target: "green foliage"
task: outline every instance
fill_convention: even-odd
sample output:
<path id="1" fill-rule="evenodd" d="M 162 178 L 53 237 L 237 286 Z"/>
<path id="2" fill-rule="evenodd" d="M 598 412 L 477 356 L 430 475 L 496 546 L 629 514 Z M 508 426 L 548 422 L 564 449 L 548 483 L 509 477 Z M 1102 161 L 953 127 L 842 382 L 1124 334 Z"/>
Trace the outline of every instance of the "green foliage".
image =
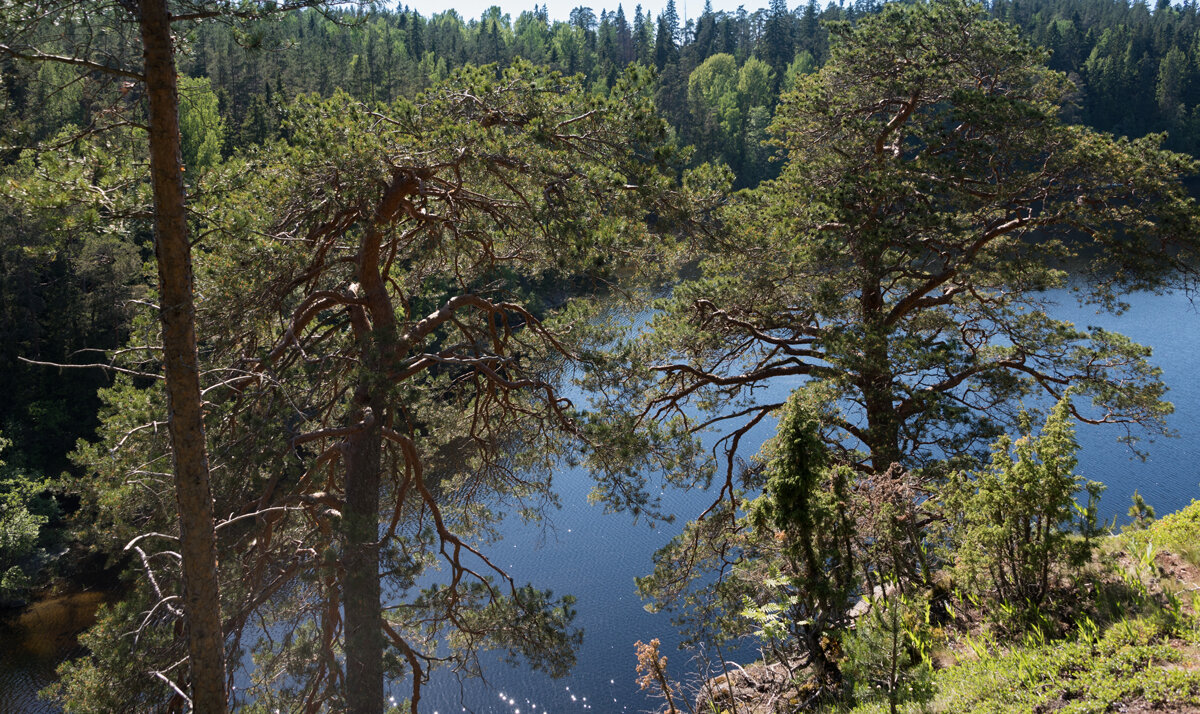
<path id="1" fill-rule="evenodd" d="M 860 585 L 859 556 L 864 546 L 855 525 L 862 515 L 851 490 L 855 480 L 849 469 L 832 464 L 820 438 L 811 395 L 799 389 L 781 411 L 778 434 L 762 448 L 762 496 L 744 503 L 744 512 L 735 514 L 723 500 L 703 520 L 689 523 L 681 534 L 655 555 L 655 573 L 637 581 L 640 594 L 652 603 L 647 607 L 670 609 L 694 641 L 705 641 L 754 636 L 767 659 L 793 668 L 810 666 L 817 699 L 831 699 L 842 694 L 839 642 Z"/>
<path id="2" fill-rule="evenodd" d="M 1153 141 L 1123 142 L 1061 122 L 1058 106 L 1071 88 L 1066 78 L 1045 68 L 1045 56 L 966 1 L 890 5 L 855 24 L 834 27 L 831 59 L 817 72 L 804 76 L 780 104 L 771 130 L 789 154 L 782 176 L 728 202 L 721 230 L 698 237 L 699 274 L 679 285 L 652 320 L 642 353 L 652 356 L 658 383 L 635 408 L 689 405 L 707 411 L 733 433 L 780 405 L 761 396 L 767 384 L 803 379 L 827 392 L 826 443 L 848 460 L 882 474 L 894 464 L 930 475 L 952 469 L 938 464 L 949 455 L 970 465 L 1005 428 L 1016 427 L 1018 401 L 1035 391 L 1057 400 L 1070 388 L 1079 395 L 1081 413 L 1094 421 L 1132 423 L 1160 433 L 1171 408 L 1147 349 L 1118 334 L 1052 319 L 1044 291 L 1066 286 L 1067 268 L 1093 256 L 1098 280 L 1083 293 L 1111 309 L 1120 309 L 1113 282 L 1150 285 L 1175 278 L 1163 242 L 1194 254 L 1196 210 L 1178 180 L 1192 162 L 1156 148 Z M 980 83 L 977 68 L 986 67 L 989 79 Z"/>
<path id="3" fill-rule="evenodd" d="M 805 50 L 797 54 L 794 60 L 788 65 L 782 89 L 785 93 L 792 91 L 801 77 L 815 72 L 818 68 L 812 54 Z"/>
<path id="4" fill-rule="evenodd" d="M 180 38 L 187 48 L 181 126 L 189 180 L 202 191 L 201 312 L 210 329 L 203 344 L 222 512 L 274 504 L 286 517 L 259 531 L 246 520 L 223 527 L 231 552 L 256 554 L 222 560 L 233 603 L 262 595 L 243 579 L 286 580 L 296 596 L 259 603 L 267 619 L 294 626 L 290 653 L 257 651 L 278 682 L 328 674 L 328 634 L 309 619 L 336 590 L 337 478 L 312 471 L 329 442 L 294 443 L 317 427 L 346 428 L 347 364 L 372 353 L 351 333 L 357 285 L 345 256 L 391 171 L 412 170 L 424 189 L 386 270 L 400 321 L 411 326 L 461 292 L 514 301 L 503 317 L 462 321 L 467 340 L 441 331 L 421 345 L 421 359 L 464 359 L 461 346 L 517 337 L 504 356 L 470 354 L 507 377 L 519 374 L 548 385 L 568 374 L 565 356 L 528 337 L 532 320 L 606 371 L 597 416 L 580 427 L 598 447 L 587 456 L 601 477 L 593 497 L 607 507 L 665 518 L 647 474 L 663 471 L 676 484 L 707 484 L 714 468 L 696 436 L 706 426 L 742 419 L 726 441 L 726 475 L 722 504 L 660 553 L 645 591 L 687 601 L 700 626 L 725 634 L 756 632 L 769 647 L 828 647 L 857 568 L 868 582 L 890 573 L 911 582 L 929 577 L 915 493 L 956 471 L 957 507 L 978 551 L 959 565 L 976 584 L 1022 608 L 1045 594 L 1046 574 L 1096 532 L 1094 502 L 1072 507 L 1069 426 L 1035 440 L 1014 405 L 1031 391 L 1076 386 L 1083 415 L 1159 428 L 1170 409 L 1147 349 L 1111 333 L 1047 318 L 1041 290 L 1066 285 L 1066 271 L 1095 256 L 1094 275 L 1133 287 L 1159 287 L 1163 272 L 1190 260 L 1195 210 L 1173 183 L 1187 159 L 1158 150 L 1160 138 L 1121 142 L 1059 121 L 1082 114 L 1094 127 L 1137 135 L 1171 127 L 1169 146 L 1195 148 L 1197 9 L 1047 0 L 993 3 L 989 12 L 1022 25 L 1030 45 L 968 3 L 705 13 L 681 34 L 672 11 L 656 22 L 639 11 L 631 27 L 620 12 L 551 23 L 544 11 L 467 18 L 393 10 L 291 14 L 254 30 L 206 22 Z M 155 371 L 157 333 L 144 314 L 131 324 L 141 269 L 147 192 L 127 158 L 143 139 L 123 122 L 139 123 L 140 98 L 117 85 L 88 90 L 75 69 L 54 63 L 1 68 L 0 115 L 7 146 L 44 141 L 52 153 L 6 154 L 0 236 L 0 414 L 24 469 L 55 474 L 78 436 L 90 436 L 101 374 L 33 372 L 15 356 L 62 362 L 82 348 L 132 348 L 115 359 L 131 370 Z M 388 389 L 418 447 L 437 498 L 483 493 L 442 512 L 455 531 L 483 543 L 508 507 L 532 516 L 554 504 L 547 471 L 567 440 L 508 417 L 487 392 L 472 391 L 483 370 L 443 361 L 410 383 Z M 124 377 L 108 389 L 101 445 L 83 446 L 85 508 L 94 509 L 97 525 L 86 537 L 114 551 L 146 529 L 172 533 L 158 389 Z M 79 708 L 147 708 L 168 691 L 144 671 L 178 659 L 156 592 L 111 613 L 92 642 L 97 659 L 73 668 L 68 690 Z M 498 600 L 476 585 L 461 601 L 489 644 L 558 673 L 570 662 L 570 601 L 520 587 Z M 653 320 L 653 336 L 605 354 L 592 350 L 610 334 L 583 300 L 553 314 L 580 274 L 608 280 L 641 261 L 645 273 L 699 267 Z M 686 213 L 725 204 L 726 173 L 702 166 L 674 197 L 656 172 L 590 160 L 617 145 L 644 159 L 674 159 L 643 100 L 651 91 L 696 161 L 723 158 L 741 186 L 773 174 L 767 128 L 790 153 L 784 177 L 726 205 L 720 217 L 728 233 Z M 50 514 L 44 483 L 9 468 L 1 481 L 3 588 L 20 588 L 38 557 Z M 783 405 L 759 400 L 767 381 L 806 379 L 806 412 L 790 400 L 782 433 L 768 458 L 739 466 L 738 439 Z M 436 537 L 414 525 L 385 548 L 386 569 L 403 592 L 437 559 Z M 262 371 L 251 389 L 237 377 L 258 370 L 281 343 L 280 326 L 326 294 L 341 296 L 316 312 L 301 355 Z M 1154 522 L 1146 537 L 1193 558 L 1198 541 L 1187 516 Z M 303 242 L 343 217 L 350 238 L 332 250 L 334 270 L 304 250 Z M 1003 428 L 1023 427 L 971 481 L 961 474 Z M 311 549 L 297 558 L 312 567 L 288 581 L 291 561 L 268 552 L 289 537 Z M 524 396 L 506 404 L 535 422 L 566 402 Z M 24 3 L 2 11 L 0 37 L 24 33 L 32 12 Z M 706 592 L 701 578 L 733 552 L 740 560 L 735 576 Z M 432 590 L 418 597 L 425 610 L 443 617 L 460 593 Z M 645 219 L 688 237 L 659 250 L 642 230 Z M 520 57 L 584 76 L 578 82 L 543 72 L 530 82 Z M 408 459 L 391 452 L 394 482 L 384 490 L 399 501 Z M 524 205 L 531 216 L 481 209 L 482 196 Z M 657 78 L 618 71 L 632 60 L 660 65 Z M 1064 534 L 1071 507 L 1081 515 L 1084 542 Z M 734 476 L 765 495 L 745 509 Z M 897 620 L 861 632 L 896 642 Z M 1119 291 L 1088 294 L 1106 307 L 1120 309 Z M 1018 533 L 1014 557 L 984 567 Z M 464 447 L 463 433 L 498 446 L 495 452 Z M 397 511 L 400 524 L 422 523 L 426 510 Z M 411 625 L 412 639 L 428 645 L 440 634 Z M 135 644 L 118 638 L 130 622 L 142 621 Z M 75 129 L 111 121 L 119 128 L 80 135 Z M 411 666 L 398 649 L 388 652 L 394 672 Z M 849 20 L 832 26 L 832 54 L 820 19 Z M 680 414 L 639 431 L 647 415 Z M 56 18 L 66 33 L 79 29 L 74 16 Z M 243 158 L 222 168 L 220 156 L 242 150 Z M 775 87 L 789 90 L 777 118 Z M 418 91 L 451 76 L 452 82 L 418 97 Z"/>
<path id="5" fill-rule="evenodd" d="M 902 593 L 896 588 L 890 596 L 871 599 L 870 611 L 858 618 L 855 629 L 844 637 L 843 646 L 846 655 L 845 668 L 856 703 L 863 704 L 881 700 L 887 702 L 890 711 L 895 714 L 899 706 L 911 702 L 925 702 L 933 698 L 935 677 L 932 658 L 933 637 L 929 602 L 919 597 Z"/>
<path id="6" fill-rule="evenodd" d="M 752 185 L 767 173 L 766 162 L 768 154 L 761 145 L 767 138 L 765 132 L 774 102 L 774 74 L 766 63 L 752 56 L 740 66 L 731 54 L 719 53 L 709 57 L 688 75 L 687 98 L 694 129 L 692 137 L 700 156 L 719 158 L 734 169 L 744 182 Z"/>
<path id="7" fill-rule="evenodd" d="M 583 632 L 573 626 L 575 597 L 570 595 L 555 599 L 550 591 L 539 591 L 527 585 L 515 590 L 511 597 L 494 599 L 481 592 L 478 599 L 483 606 L 475 610 L 467 609 L 457 630 L 450 632 L 444 643 L 452 647 L 467 649 L 480 646 L 470 641 L 480 633 L 488 633 L 488 648 L 504 652 L 508 663 L 514 667 L 524 665 L 534 670 L 543 671 L 554 677 L 566 676 L 575 663 L 575 652 L 582 641 Z M 415 602 L 419 608 L 427 598 L 437 598 L 437 592 L 429 591 Z"/>
<path id="8" fill-rule="evenodd" d="M 153 626 L 165 608 L 154 608 L 155 593 L 137 587 L 121 601 L 100 609 L 97 624 L 80 636 L 80 642 L 92 655 L 64 662 L 59 671 L 60 681 L 47 688 L 46 693 L 62 704 L 64 711 L 75 712 L 151 711 L 173 695 L 166 682 L 146 674 L 156 669 L 161 662 L 186 658 L 186 649 L 168 628 Z M 129 629 L 130 623 L 142 623 L 141 627 Z"/>
<path id="9" fill-rule="evenodd" d="M 219 113 L 217 96 L 212 90 L 210 81 L 206 78 L 195 79 L 181 76 L 179 87 L 180 102 L 179 107 L 179 118 L 182 156 L 185 169 L 197 175 L 215 166 L 221 160 L 225 136 L 224 120 Z"/>
<path id="10" fill-rule="evenodd" d="M 630 23 L 622 12 L 599 11 L 598 22 L 553 21 L 537 6 L 532 9 L 513 7 L 478 18 L 465 18 L 453 11 L 424 16 L 413 10 L 374 8 L 368 14 L 339 9 L 291 14 L 256 29 L 206 22 L 182 37 L 188 52 L 181 60 L 186 75 L 209 78 L 222 101 L 221 113 L 231 132 L 232 148 L 246 149 L 271 137 L 271 115 L 297 95 L 315 92 L 327 97 L 338 87 L 368 101 L 412 97 L 466 63 L 507 65 L 518 57 L 569 74 L 584 73 L 586 85 L 605 92 L 628 63 L 655 64 L 656 23 L 652 16 L 638 12 Z M 1071 112 L 1097 129 L 1134 137 L 1169 130 L 1169 147 L 1196 153 L 1197 103 L 1197 9 L 1188 5 L 1172 6 L 1169 12 L 1148 12 L 1143 5 L 1087 0 L 990 3 L 989 14 L 1018 27 L 1027 40 L 1050 51 L 1050 67 L 1072 75 L 1080 90 L 1073 95 Z M 662 110 L 683 142 L 700 148 L 698 161 L 722 159 L 727 147 L 708 142 L 704 118 L 687 111 L 688 77 L 717 53 L 734 56 L 738 64 L 762 61 L 773 75 L 768 111 L 773 110 L 781 89 L 791 89 L 796 77 L 821 67 L 828 55 L 829 34 L 822 22 L 855 21 L 879 11 L 878 3 L 810 5 L 791 12 L 765 7 L 726 12 L 707 10 L 695 18 L 692 33 L 660 35 L 665 45 L 657 83 L 664 99 Z M 18 82 L 36 91 L 15 94 L 14 123 L 53 133 L 65 120 L 82 126 L 85 112 L 97 104 L 60 76 L 40 84 L 36 75 L 50 65 L 43 64 Z M 738 172 L 739 185 L 752 185 L 774 173 L 758 157 L 731 164 Z"/>
<path id="11" fill-rule="evenodd" d="M 49 485 L 46 480 L 31 477 L 0 462 L 0 605 L 23 602 L 32 585 L 45 583 L 46 571 L 51 559 L 46 547 L 54 545 L 54 534 L 44 527 L 59 514 L 56 502 L 46 494 Z M 11 444 L 8 440 L 0 438 L 0 453 Z"/>
<path id="12" fill-rule="evenodd" d="M 1167 515 L 1151 523 L 1143 530 L 1127 535 L 1132 552 L 1150 547 L 1175 553 L 1183 557 L 1194 565 L 1200 565 L 1200 501 L 1193 500 L 1191 504 L 1176 512 Z"/>
<path id="13" fill-rule="evenodd" d="M 780 608 L 788 635 L 779 648 L 812 666 L 815 680 L 822 686 L 840 684 L 841 676 L 830 644 L 844 625 L 858 581 L 851 544 L 856 541 L 855 524 L 850 514 L 849 469 L 829 466 L 825 447 L 818 436 L 819 423 L 797 395 L 782 410 L 776 436 L 763 449 L 768 456 L 764 494 L 748 506 L 748 520 L 763 541 L 773 539 L 781 544 L 785 576 L 762 583 Z"/>
<path id="14" fill-rule="evenodd" d="M 61 126 L 82 126 L 86 124 L 87 116 L 83 88 L 74 69 L 66 65 L 58 63 L 43 63 L 38 67 L 36 79 L 31 88 L 34 94 L 34 101 L 43 115 Z"/>
<path id="15" fill-rule="evenodd" d="M 1200 672 L 1180 666 L 1187 656 L 1167 641 L 1178 632 L 1165 630 L 1151 621 L 1136 619 L 1116 622 L 1097 638 L 1018 647 L 1005 651 L 980 650 L 979 660 L 962 662 L 937 673 L 938 694 L 934 704 L 935 710 L 974 714 L 1042 711 L 1051 706 L 1058 712 L 1110 712 L 1120 703 L 1143 699 L 1151 706 L 1169 710 L 1173 707 L 1200 704 Z"/>
<path id="16" fill-rule="evenodd" d="M 1140 530 L 1149 527 L 1155 519 L 1155 512 L 1153 507 L 1148 505 L 1135 488 L 1132 498 L 1132 505 L 1128 510 L 1127 515 L 1132 519 L 1128 528 L 1135 530 Z"/>
<path id="17" fill-rule="evenodd" d="M 742 107 L 748 110 L 753 107 L 765 107 L 773 104 L 774 98 L 772 94 L 774 79 L 773 70 L 764 62 L 754 57 L 749 57 L 742 65 L 738 72 L 737 92 L 739 101 Z"/>
<path id="18" fill-rule="evenodd" d="M 663 126 L 648 102 L 649 73 L 635 67 L 615 80 L 609 95 L 591 94 L 578 80 L 520 62 L 507 69 L 466 68 L 412 101 L 367 104 L 339 91 L 332 98 L 304 97 L 289 106 L 285 139 L 204 173 L 195 208 L 200 219 L 196 277 L 214 500 L 227 521 L 218 524 L 222 589 L 231 647 L 244 647 L 255 663 L 246 676 L 255 695 L 280 709 L 314 701 L 333 708 L 345 704 L 340 663 L 351 648 L 339 613 L 381 607 L 379 589 L 352 602 L 350 576 L 376 582 L 390 601 L 379 624 L 386 677 L 423 686 L 434 667 L 452 667 L 457 676 L 479 676 L 480 652 L 488 649 L 559 677 L 571 666 L 580 639 L 571 598 L 527 586 L 481 554 L 507 512 L 535 521 L 556 505 L 552 471 L 577 435 L 573 406 L 558 393 L 577 351 L 589 349 L 596 306 L 574 296 L 576 280 L 609 279 L 661 250 L 644 223 L 649 210 L 671 219 L 687 204 L 661 172 Z M 176 532 L 171 490 L 162 476 L 170 455 L 161 425 L 166 405 L 158 383 L 146 389 L 123 377 L 109 390 L 101 444 L 81 447 L 79 460 L 89 468 L 86 507 L 96 511 L 94 538 L 136 556 L 140 584 L 166 599 L 144 626 L 161 634 L 176 622 L 169 604 L 180 588 L 174 560 L 163 556 Z M 351 566 L 350 493 L 365 470 L 351 469 L 349 443 L 378 454 L 376 500 L 357 521 L 379 544 L 378 562 Z M 119 678 L 129 671 L 103 656 L 70 671 L 63 692 L 80 698 L 110 666 Z M 120 363 L 131 371 L 154 370 L 153 352 L 129 350 Z M 156 324 L 139 316 L 131 345 L 156 345 Z M 166 648 L 135 655 L 155 662 L 172 651 Z M 284 642 L 273 642 L 266 631 L 289 632 Z"/>
<path id="19" fill-rule="evenodd" d="M 956 580 L 974 594 L 1031 612 L 1042 605 L 1060 577 L 1071 567 L 1078 567 L 1090 557 L 1089 542 L 1072 536 L 1070 530 L 1076 510 L 1074 495 L 1084 484 L 1074 472 L 1078 447 L 1070 421 L 1070 401 L 1065 398 L 1052 409 L 1039 436 L 1033 437 L 1029 417 L 1024 415 L 1021 436 L 1014 442 L 1005 435 L 993 445 L 991 464 L 975 474 L 957 473 L 943 491 L 943 504 L 950 521 L 948 525 Z"/>
<path id="20" fill-rule="evenodd" d="M 737 135 L 741 120 L 741 109 L 738 99 L 738 70 L 735 58 L 728 54 L 718 54 L 710 57 L 692 72 L 688 79 L 688 98 L 693 114 L 716 121 L 721 133 L 715 138 L 719 141 L 732 141 Z M 729 154 L 737 154 L 735 149 Z"/>
<path id="21" fill-rule="evenodd" d="M 1117 334 L 1051 319 L 1043 291 L 1066 286 L 1067 268 L 1091 257 L 1118 264 L 1102 273 L 1109 281 L 1151 284 L 1172 276 L 1152 234 L 1194 252 L 1195 209 L 1177 180 L 1192 162 L 1158 149 L 1153 141 L 1126 143 L 1062 123 L 1059 107 L 1072 89 L 1066 78 L 1044 67 L 1045 55 L 967 1 L 887 5 L 879 14 L 832 27 L 830 58 L 819 71 L 801 76 L 777 110 L 772 130 L 789 155 L 781 177 L 729 202 L 721 230 L 702 234 L 696 242 L 700 270 L 660 303 L 647 334 L 619 353 L 649 392 L 625 407 L 631 424 L 650 414 L 700 412 L 681 442 L 711 426 L 723 430 L 725 484 L 722 502 L 656 555 L 654 574 L 638 582 L 657 607 L 673 607 L 693 637 L 758 634 L 773 659 L 812 658 L 820 682 L 827 643 L 818 633 L 839 630 L 847 591 L 898 578 L 902 588 L 929 585 L 941 554 L 929 552 L 925 527 L 933 517 L 914 508 L 925 493 L 975 465 L 1003 428 L 1019 428 L 1025 438 L 1001 442 L 974 480 L 956 476 L 947 489 L 951 550 L 968 591 L 987 595 L 1018 627 L 1044 616 L 1040 607 L 1064 569 L 1084 559 L 1096 533 L 1094 487 L 1088 506 L 1076 508 L 1072 408 L 1093 421 L 1136 423 L 1160 432 L 1171 407 L 1146 349 Z M 777 440 L 762 460 L 738 462 L 739 439 L 783 406 L 762 394 L 801 379 L 810 422 L 802 430 L 786 406 Z M 1017 404 L 1034 391 L 1060 402 L 1038 439 Z M 765 490 L 750 532 L 738 512 L 739 485 Z M 1083 287 L 1102 306 L 1121 308 L 1109 284 Z M 813 468 L 801 455 L 818 454 L 858 472 Z M 729 59 L 709 66 L 728 83 Z M 1079 514 L 1082 539 L 1067 532 Z"/>
<path id="22" fill-rule="evenodd" d="M 1077 116 L 1098 130 L 1133 136 L 1169 130 L 1169 147 L 1196 154 L 1195 108 L 1198 97 L 1195 74 L 1197 19 L 1195 10 L 1187 6 L 1163 6 L 1150 13 L 1148 6 L 1136 4 L 1075 2 L 1060 3 L 1040 2 L 1027 3 L 1003 2 L 992 5 L 992 12 L 998 17 L 1019 27 L 1028 38 L 1052 52 L 1050 65 L 1056 70 L 1072 73 L 1081 90 L 1075 97 Z"/>
<path id="23" fill-rule="evenodd" d="M 52 139 L 65 145 L 58 151 L 28 150 L 0 172 L 0 390 L 7 396 L 0 404 L 0 425 L 15 445 L 8 458 L 33 471 L 55 476 L 70 465 L 66 457 L 78 439 L 90 437 L 96 426 L 96 390 L 109 380 L 100 369 L 55 370 L 22 362 L 18 358 L 60 364 L 103 362 L 103 350 L 121 347 L 128 333 L 131 300 L 144 296 L 141 247 L 148 242 L 143 213 L 150 197 L 130 158 L 143 139 L 130 130 L 76 136 L 79 130 L 68 127 Z"/>

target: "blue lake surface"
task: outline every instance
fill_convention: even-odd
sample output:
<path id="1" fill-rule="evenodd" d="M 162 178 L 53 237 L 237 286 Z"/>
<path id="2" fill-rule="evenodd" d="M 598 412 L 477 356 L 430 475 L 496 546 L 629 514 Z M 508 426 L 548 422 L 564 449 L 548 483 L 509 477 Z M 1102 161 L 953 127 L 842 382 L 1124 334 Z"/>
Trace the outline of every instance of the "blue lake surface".
<path id="1" fill-rule="evenodd" d="M 1073 321 L 1078 325 L 1093 325 L 1121 333 L 1142 344 L 1153 348 L 1152 362 L 1162 369 L 1162 379 L 1169 389 L 1166 398 L 1174 404 L 1175 412 L 1167 418 L 1168 427 L 1178 436 L 1171 438 L 1143 439 L 1138 448 L 1148 454 L 1143 462 L 1126 446 L 1115 441 L 1122 433 L 1119 427 L 1076 425 L 1077 438 L 1081 446 L 1077 474 L 1105 483 L 1108 487 L 1101 500 L 1101 512 L 1107 518 L 1118 516 L 1118 523 L 1123 523 L 1135 488 L 1161 516 L 1182 508 L 1200 495 L 1200 313 L 1183 294 L 1152 295 L 1138 294 L 1125 299 L 1132 307 L 1122 315 L 1096 314 L 1095 309 L 1066 302 L 1056 312 L 1056 317 Z"/>
<path id="2" fill-rule="evenodd" d="M 681 521 L 652 530 L 623 514 L 607 515 L 586 501 L 591 482 L 585 473 L 566 471 L 556 477 L 564 508 L 552 516 L 558 528 L 551 533 L 528 532 L 518 523 L 509 525 L 504 539 L 493 551 L 517 581 L 578 596 L 576 624 L 586 631 L 577 665 L 569 677 L 555 681 L 542 674 L 510 668 L 493 658 L 486 672 L 488 683 L 468 682 L 462 687 L 448 676 L 437 676 L 422 699 L 422 712 L 475 712 L 521 714 L 569 712 L 641 712 L 656 706 L 636 685 L 634 642 L 658 637 L 675 676 L 688 675 L 688 654 L 674 649 L 679 641 L 666 614 L 647 614 L 634 589 L 633 579 L 650 571 L 652 554 L 678 532 L 681 523 L 703 511 L 712 502 L 713 494 L 666 492 L 666 502 Z M 1160 515 L 1180 509 L 1200 494 L 1200 315 L 1183 294 L 1138 294 L 1125 298 L 1131 309 L 1120 315 L 1098 314 L 1093 306 L 1079 306 L 1071 294 L 1063 290 L 1055 316 L 1083 327 L 1093 325 L 1122 333 L 1154 349 L 1153 362 L 1161 367 L 1175 411 L 1167 421 L 1179 438 L 1143 439 L 1138 447 L 1149 455 L 1144 461 L 1117 439 L 1125 433 L 1120 426 L 1076 426 L 1080 447 L 1078 475 L 1107 484 L 1101 503 L 1101 516 L 1123 523 L 1135 488 Z M 751 454 L 773 433 L 773 425 L 763 424 L 743 444 L 744 453 Z M 777 385 L 764 399 L 784 396 L 794 384 Z M 404 697 L 405 686 L 395 688 L 396 699 Z"/>

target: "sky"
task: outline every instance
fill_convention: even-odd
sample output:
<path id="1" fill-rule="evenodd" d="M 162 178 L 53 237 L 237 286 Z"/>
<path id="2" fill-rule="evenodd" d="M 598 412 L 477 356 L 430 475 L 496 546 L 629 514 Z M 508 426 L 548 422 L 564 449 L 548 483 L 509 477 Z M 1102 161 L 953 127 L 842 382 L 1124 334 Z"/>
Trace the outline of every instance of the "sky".
<path id="1" fill-rule="evenodd" d="M 571 10 L 582 5 L 590 7 L 599 16 L 602 10 L 616 11 L 618 0 L 520 0 L 400 0 L 400 5 L 405 5 L 426 17 L 453 8 L 466 19 L 478 19 L 489 6 L 497 5 L 514 20 L 524 11 L 531 10 L 534 4 L 547 4 L 551 20 L 566 20 Z M 740 5 L 745 5 L 747 11 L 751 12 L 769 4 L 769 0 L 711 0 L 714 11 L 735 12 Z M 704 0 L 676 0 L 677 11 L 681 18 L 695 19 L 703 12 Z M 656 16 L 665 8 L 667 0 L 640 0 L 644 12 L 652 12 Z M 632 22 L 635 7 L 639 4 L 639 0 L 619 0 L 627 19 Z M 794 7 L 797 2 L 789 2 L 789 7 Z"/>

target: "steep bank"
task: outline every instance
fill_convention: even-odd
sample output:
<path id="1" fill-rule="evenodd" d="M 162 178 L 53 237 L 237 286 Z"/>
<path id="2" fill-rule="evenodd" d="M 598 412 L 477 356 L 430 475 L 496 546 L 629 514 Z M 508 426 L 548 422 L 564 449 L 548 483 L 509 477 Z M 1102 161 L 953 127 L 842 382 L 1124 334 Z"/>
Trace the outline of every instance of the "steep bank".
<path id="1" fill-rule="evenodd" d="M 1048 638 L 1041 629 L 1001 636 L 987 620 L 994 613 L 975 613 L 978 619 L 955 618 L 940 629 L 930 663 L 931 685 L 929 696 L 899 704 L 894 711 L 947 713 L 1022 712 L 1162 712 L 1200 713 L 1200 500 L 1153 523 L 1149 528 L 1114 535 L 1104 540 L 1086 576 L 1069 584 L 1082 600 L 1077 619 L 1052 624 L 1062 635 Z M 869 714 L 891 711 L 884 694 L 857 691 L 858 703 L 804 705 L 811 690 L 802 669 L 790 681 L 781 667 L 756 663 L 708 680 L 706 691 L 692 692 L 696 712 L 752 714 L 804 711 Z"/>

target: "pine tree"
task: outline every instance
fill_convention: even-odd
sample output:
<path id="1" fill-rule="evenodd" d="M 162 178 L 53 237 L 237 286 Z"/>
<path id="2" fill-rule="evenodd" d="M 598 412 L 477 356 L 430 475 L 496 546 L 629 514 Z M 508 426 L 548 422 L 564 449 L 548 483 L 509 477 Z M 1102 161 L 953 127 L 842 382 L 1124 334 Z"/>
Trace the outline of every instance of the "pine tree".
<path id="1" fill-rule="evenodd" d="M 768 16 L 760 43 L 760 55 L 772 68 L 776 82 L 773 88 L 777 93 L 780 79 L 784 76 L 788 63 L 792 61 L 795 54 L 795 41 L 794 18 L 788 10 L 786 0 L 771 0 Z"/>

